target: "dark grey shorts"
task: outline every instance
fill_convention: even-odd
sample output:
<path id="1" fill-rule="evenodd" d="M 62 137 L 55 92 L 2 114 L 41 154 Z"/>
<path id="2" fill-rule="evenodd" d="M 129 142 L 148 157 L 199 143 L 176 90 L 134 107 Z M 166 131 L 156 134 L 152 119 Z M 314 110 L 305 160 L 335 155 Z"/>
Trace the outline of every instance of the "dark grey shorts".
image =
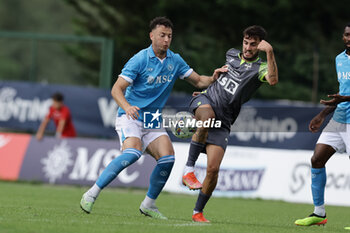
<path id="1" fill-rule="evenodd" d="M 220 146 L 225 150 L 226 150 L 227 145 L 230 132 L 230 130 L 225 127 L 220 127 L 222 128 L 209 128 L 208 135 L 206 142 L 208 144 L 212 144 Z M 210 101 L 206 96 L 201 94 L 193 98 L 190 103 L 189 111 L 194 115 L 197 108 L 201 105 L 208 104 L 212 106 L 212 105 Z M 202 152 L 205 153 L 205 151 Z"/>
<path id="2" fill-rule="evenodd" d="M 189 112 L 193 114 L 194 116 L 195 114 L 195 110 L 201 105 L 203 105 L 208 104 L 212 106 L 211 102 L 210 101 L 205 95 L 201 94 L 200 95 L 193 97 L 190 103 L 189 110 Z"/>
<path id="3" fill-rule="evenodd" d="M 225 152 L 227 146 L 229 137 L 230 131 L 225 128 L 221 127 L 222 128 L 210 128 L 208 132 L 208 136 L 206 142 L 208 144 L 212 144 L 217 145 L 223 148 Z"/>

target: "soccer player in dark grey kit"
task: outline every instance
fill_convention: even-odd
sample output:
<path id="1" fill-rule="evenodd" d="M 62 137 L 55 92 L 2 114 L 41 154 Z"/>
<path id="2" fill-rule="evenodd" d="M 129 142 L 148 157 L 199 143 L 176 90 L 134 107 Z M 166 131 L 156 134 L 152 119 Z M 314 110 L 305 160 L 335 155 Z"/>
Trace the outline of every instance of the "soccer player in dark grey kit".
<path id="1" fill-rule="evenodd" d="M 200 222 L 209 222 L 203 215 L 203 210 L 212 193 L 216 187 L 220 165 L 224 155 L 227 146 L 230 127 L 235 121 L 241 109 L 241 105 L 248 101 L 257 89 L 265 82 L 271 85 L 277 84 L 278 80 L 278 72 L 273 50 L 272 46 L 265 40 L 266 36 L 266 32 L 264 28 L 254 25 L 245 29 L 243 33 L 243 41 L 242 52 L 236 49 L 231 49 L 226 52 L 226 65 L 228 69 L 228 73 L 223 73 L 216 82 L 212 83 L 206 90 L 193 98 L 190 104 L 190 110 L 195 116 L 197 120 L 205 121 L 211 118 L 215 118 L 215 120 L 221 120 L 222 124 L 221 128 L 198 128 L 192 139 L 183 178 L 183 183 L 191 189 L 201 189 L 194 210 L 192 217 L 193 221 Z M 202 185 L 196 178 L 194 174 L 194 166 L 199 154 L 204 151 L 207 153 L 207 167 L 206 176 Z M 259 57 L 259 51 L 266 52 L 267 63 L 262 61 Z"/>

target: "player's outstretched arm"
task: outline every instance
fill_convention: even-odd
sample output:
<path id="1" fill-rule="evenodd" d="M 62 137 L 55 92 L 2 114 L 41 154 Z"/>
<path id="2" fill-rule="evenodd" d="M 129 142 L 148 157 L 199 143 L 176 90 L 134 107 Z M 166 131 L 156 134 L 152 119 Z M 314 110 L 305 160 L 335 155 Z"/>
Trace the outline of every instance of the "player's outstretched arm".
<path id="1" fill-rule="evenodd" d="M 125 89 L 131 84 L 128 82 L 123 78 L 119 76 L 113 87 L 112 86 L 111 94 L 114 99 L 118 105 L 120 107 L 125 111 L 128 118 L 128 120 L 130 116 L 133 119 L 137 119 L 139 116 L 138 110 L 140 110 L 140 108 L 136 106 L 131 106 L 126 99 L 124 95 Z"/>
<path id="2" fill-rule="evenodd" d="M 345 96 L 339 95 L 339 92 L 338 94 L 334 94 L 328 95 L 329 98 L 333 98 L 329 100 L 322 100 L 321 98 L 320 103 L 328 106 L 335 106 L 340 103 L 343 102 L 350 101 L 350 96 Z"/>
<path id="3" fill-rule="evenodd" d="M 43 138 L 44 132 L 50 120 L 49 117 L 46 116 L 42 122 L 41 123 L 36 134 L 36 138 L 37 140 L 41 140 Z"/>
<path id="4" fill-rule="evenodd" d="M 209 85 L 217 80 L 220 74 L 228 71 L 227 66 L 224 66 L 222 67 L 214 70 L 214 72 L 212 76 L 198 75 L 194 70 L 189 77 L 184 80 L 186 80 L 191 84 L 196 87 L 200 89 L 203 89 L 208 87 Z"/>
<path id="5" fill-rule="evenodd" d="M 276 85 L 278 82 L 278 70 L 272 46 L 267 42 L 267 41 L 263 40 L 259 43 L 258 48 L 260 51 L 264 51 L 266 53 L 267 61 L 268 72 L 265 78 L 270 85 Z"/>

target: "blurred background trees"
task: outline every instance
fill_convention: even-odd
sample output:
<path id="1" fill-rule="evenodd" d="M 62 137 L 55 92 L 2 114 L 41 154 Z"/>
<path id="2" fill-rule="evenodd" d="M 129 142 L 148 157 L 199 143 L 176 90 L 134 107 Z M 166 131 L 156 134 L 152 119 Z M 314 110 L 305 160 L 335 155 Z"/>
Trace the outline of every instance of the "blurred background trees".
<path id="1" fill-rule="evenodd" d="M 114 51 L 113 82 L 128 59 L 140 50 L 150 45 L 148 22 L 156 16 L 167 16 L 173 21 L 175 28 L 171 49 L 180 54 L 197 73 L 210 75 L 216 67 L 222 66 L 225 61 L 225 52 L 232 47 L 241 49 L 242 39 L 242 31 L 249 25 L 260 24 L 268 31 L 268 41 L 273 45 L 279 69 L 280 83 L 274 87 L 263 86 L 254 97 L 262 99 L 286 99 L 311 101 L 313 87 L 317 91 L 315 99 L 325 98 L 327 93 L 334 93 L 338 91 L 337 77 L 335 71 L 334 59 L 344 48 L 341 37 L 345 25 L 349 20 L 346 0 L 338 0 L 337 4 L 324 0 L 299 1 L 279 0 L 258 1 L 218 0 L 205 1 L 195 0 L 174 0 L 170 1 L 156 0 L 145 1 L 139 0 L 130 1 L 124 0 L 71 0 L 55 1 L 33 0 L 29 1 L 21 0 L 0 0 L 0 30 L 24 31 L 59 34 L 70 34 L 108 37 L 114 40 Z M 66 60 L 70 69 L 64 71 L 65 64 L 49 70 L 61 73 L 52 82 L 60 82 L 59 77 L 68 76 L 84 85 L 96 85 L 100 63 L 99 48 L 78 43 L 61 46 L 63 52 L 56 53 L 55 58 L 42 58 L 44 63 L 47 59 Z M 25 79 L 25 69 L 12 60 L 7 60 L 8 56 L 22 57 L 26 52 L 11 47 L 10 43 L 2 46 L 0 60 L 0 79 Z M 195 90 L 186 82 L 178 81 L 175 86 L 175 91 L 191 92 Z M 314 85 L 313 79 L 318 77 L 318 86 Z M 48 77 L 51 72 L 44 72 Z M 69 59 L 63 58 L 69 55 Z M 51 61 L 51 65 L 57 64 Z"/>

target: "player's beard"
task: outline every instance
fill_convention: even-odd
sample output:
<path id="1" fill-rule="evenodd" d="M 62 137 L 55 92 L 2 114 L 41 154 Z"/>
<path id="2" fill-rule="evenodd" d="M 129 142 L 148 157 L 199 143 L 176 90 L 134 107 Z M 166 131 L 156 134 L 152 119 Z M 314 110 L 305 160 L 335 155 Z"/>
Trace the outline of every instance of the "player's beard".
<path id="1" fill-rule="evenodd" d="M 159 55 L 164 56 L 166 56 L 167 51 L 162 49 L 160 50 L 159 51 Z"/>
<path id="2" fill-rule="evenodd" d="M 345 50 L 346 54 L 350 55 L 350 42 L 349 44 L 345 44 L 345 46 L 346 52 Z"/>
<path id="3" fill-rule="evenodd" d="M 257 56 L 258 58 L 258 53 L 259 52 L 255 53 L 252 57 L 248 58 L 247 59 L 244 55 L 244 52 L 243 54 L 243 58 L 248 61 L 252 61 L 256 60 Z"/>

